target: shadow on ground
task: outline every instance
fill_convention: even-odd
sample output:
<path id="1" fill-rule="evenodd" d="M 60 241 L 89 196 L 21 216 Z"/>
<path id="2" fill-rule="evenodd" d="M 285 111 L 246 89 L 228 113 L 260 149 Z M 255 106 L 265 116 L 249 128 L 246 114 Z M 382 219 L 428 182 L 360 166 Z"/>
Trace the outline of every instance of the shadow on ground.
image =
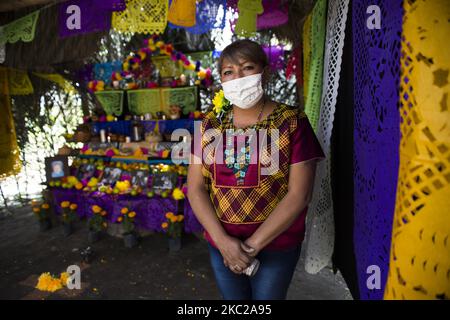
<path id="1" fill-rule="evenodd" d="M 221 299 L 210 266 L 206 243 L 194 235 L 185 235 L 183 239 L 183 249 L 177 253 L 168 252 L 166 236 L 156 233 L 143 237 L 140 245 L 131 249 L 125 248 L 121 239 L 108 236 L 91 246 L 94 252 L 93 261 L 89 264 L 82 262 L 81 250 L 88 247 L 86 221 L 80 221 L 74 234 L 67 238 L 63 236 L 62 227 L 58 226 L 46 232 L 40 232 L 37 221 L 29 206 L 13 210 L 13 215 L 3 215 L 0 220 L 0 299 L 185 299 L 192 300 Z M 335 276 L 330 269 L 324 269 L 317 275 L 308 275 L 299 269 L 294 276 L 288 295 L 288 299 L 347 299 L 351 298 L 340 274 Z M 68 265 L 80 265 L 82 271 L 81 276 L 82 286 L 81 290 L 61 290 L 54 293 L 45 293 L 34 289 L 39 275 L 44 272 L 58 274 L 66 270 Z"/>

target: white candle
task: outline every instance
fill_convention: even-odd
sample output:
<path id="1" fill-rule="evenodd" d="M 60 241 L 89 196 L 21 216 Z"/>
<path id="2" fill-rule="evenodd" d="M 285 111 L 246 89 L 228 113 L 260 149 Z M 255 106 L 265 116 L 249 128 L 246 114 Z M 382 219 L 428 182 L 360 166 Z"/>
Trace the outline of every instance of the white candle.
<path id="1" fill-rule="evenodd" d="M 134 137 L 134 141 L 138 141 L 140 140 L 138 128 L 139 127 L 135 126 L 133 128 Z"/>
<path id="2" fill-rule="evenodd" d="M 106 141 L 106 133 L 105 129 L 101 129 L 100 132 L 100 137 L 101 143 L 105 143 Z"/>

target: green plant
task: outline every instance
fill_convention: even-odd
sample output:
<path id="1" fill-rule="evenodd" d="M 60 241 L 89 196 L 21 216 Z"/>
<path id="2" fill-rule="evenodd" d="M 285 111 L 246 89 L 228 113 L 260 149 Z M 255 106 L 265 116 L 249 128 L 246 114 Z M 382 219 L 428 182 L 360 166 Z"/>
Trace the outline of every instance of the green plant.
<path id="1" fill-rule="evenodd" d="M 38 202 L 34 201 L 32 203 L 32 209 L 33 211 L 36 215 L 39 220 L 39 221 L 43 221 L 49 219 L 49 204 L 45 203 L 44 202 L 41 206 Z"/>
<path id="2" fill-rule="evenodd" d="M 124 234 L 131 234 L 135 229 L 135 221 L 136 213 L 135 211 L 131 211 L 126 207 L 125 207 L 121 209 L 121 216 L 118 217 L 117 222 L 121 223 L 123 227 Z"/>
<path id="3" fill-rule="evenodd" d="M 182 215 L 175 215 L 171 212 L 167 212 L 165 216 L 167 220 L 161 225 L 163 229 L 167 234 L 169 237 L 174 239 L 176 238 L 180 238 L 182 233 L 184 216 Z"/>
<path id="4" fill-rule="evenodd" d="M 88 222 L 88 226 L 90 231 L 98 232 L 103 231 L 106 229 L 107 225 L 106 220 L 107 212 L 95 204 L 92 208 L 93 214 L 89 219 Z"/>
<path id="5" fill-rule="evenodd" d="M 62 216 L 62 220 L 64 224 L 70 224 L 77 220 L 77 204 L 70 204 L 70 202 L 66 201 L 65 201 L 61 203 L 62 211 L 63 211 Z"/>

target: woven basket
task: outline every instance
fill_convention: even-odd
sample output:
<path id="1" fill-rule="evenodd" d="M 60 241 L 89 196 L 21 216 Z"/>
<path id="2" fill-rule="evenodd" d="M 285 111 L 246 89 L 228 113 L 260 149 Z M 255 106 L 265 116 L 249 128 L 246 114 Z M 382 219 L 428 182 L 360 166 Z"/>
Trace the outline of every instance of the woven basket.
<path id="1" fill-rule="evenodd" d="M 123 100 L 124 92 L 119 90 L 115 90 L 111 91 L 99 91 L 95 92 L 98 101 L 99 101 L 107 115 L 111 115 L 120 116 L 123 111 Z"/>

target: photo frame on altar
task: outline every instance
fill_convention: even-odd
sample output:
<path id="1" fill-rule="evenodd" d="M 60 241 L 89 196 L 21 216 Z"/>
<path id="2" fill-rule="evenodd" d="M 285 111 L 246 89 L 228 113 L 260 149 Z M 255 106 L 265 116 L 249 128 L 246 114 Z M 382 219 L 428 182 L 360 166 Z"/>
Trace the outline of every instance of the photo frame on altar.
<path id="1" fill-rule="evenodd" d="M 65 177 L 69 176 L 69 172 L 68 157 L 66 156 L 57 156 L 53 157 L 49 157 L 45 158 L 46 175 L 47 181 L 55 180 L 59 180 Z"/>
<path id="2" fill-rule="evenodd" d="M 152 180 L 152 184 L 153 189 L 168 190 L 170 190 L 176 187 L 178 178 L 178 174 L 174 172 L 158 172 L 160 173 L 155 173 Z"/>
<path id="3" fill-rule="evenodd" d="M 111 172 L 113 168 L 109 167 L 105 167 L 101 173 L 100 178 L 100 183 L 103 185 L 108 185 L 110 184 L 109 181 L 111 174 Z"/>
<path id="4" fill-rule="evenodd" d="M 95 176 L 96 169 L 95 165 L 91 163 L 87 163 L 89 164 L 84 164 L 79 167 L 77 174 L 77 178 L 80 180 L 88 180 Z"/>
<path id="5" fill-rule="evenodd" d="M 103 185 L 112 185 L 116 183 L 121 178 L 122 174 L 122 169 L 115 167 L 105 167 L 102 174 L 100 179 L 100 183 Z"/>
<path id="6" fill-rule="evenodd" d="M 108 180 L 110 185 L 112 185 L 119 181 L 122 174 L 122 169 L 116 167 L 112 167 L 110 173 L 109 178 Z"/>
<path id="7" fill-rule="evenodd" d="M 146 170 L 137 170 L 130 172 L 131 180 L 131 185 L 136 186 L 138 186 L 142 188 L 146 188 L 148 185 L 148 180 L 149 172 Z"/>

